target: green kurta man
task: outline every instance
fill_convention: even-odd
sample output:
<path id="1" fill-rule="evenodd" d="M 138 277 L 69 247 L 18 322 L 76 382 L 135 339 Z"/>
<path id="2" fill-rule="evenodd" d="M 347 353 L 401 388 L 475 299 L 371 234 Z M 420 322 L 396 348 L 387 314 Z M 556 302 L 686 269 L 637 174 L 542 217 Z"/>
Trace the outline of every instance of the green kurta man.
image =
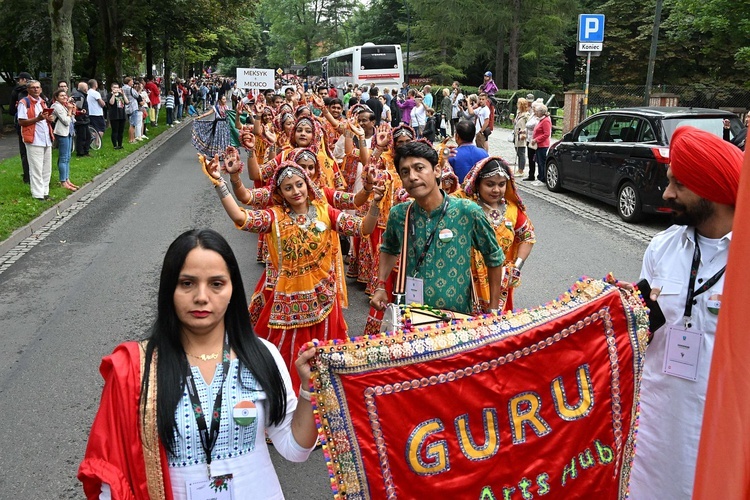
<path id="1" fill-rule="evenodd" d="M 419 302 L 432 307 L 471 314 L 474 308 L 472 300 L 471 248 L 481 252 L 487 266 L 490 285 L 490 312 L 496 312 L 500 296 L 500 286 L 504 254 L 497 241 L 493 230 L 480 207 L 472 201 L 449 196 L 440 189 L 441 170 L 436 150 L 424 143 L 412 142 L 397 148 L 394 161 L 403 185 L 414 201 L 400 204 L 391 209 L 382 241 L 379 268 L 379 285 L 369 302 L 375 309 L 382 310 L 388 301 L 388 293 L 383 285 L 393 269 L 402 250 L 406 223 L 407 242 L 406 247 L 406 303 Z"/>

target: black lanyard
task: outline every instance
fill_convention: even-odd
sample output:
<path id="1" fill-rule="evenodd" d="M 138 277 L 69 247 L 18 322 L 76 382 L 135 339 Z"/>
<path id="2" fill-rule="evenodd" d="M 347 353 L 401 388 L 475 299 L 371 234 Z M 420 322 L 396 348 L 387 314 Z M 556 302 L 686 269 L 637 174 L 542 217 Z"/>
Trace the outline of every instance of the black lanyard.
<path id="1" fill-rule="evenodd" d="M 687 293 L 687 297 L 684 314 L 684 318 L 690 318 L 692 314 L 692 309 L 694 298 L 699 295 L 705 292 L 716 284 L 724 274 L 726 267 L 726 265 L 715 274 L 700 287 L 696 290 L 694 288 L 698 270 L 701 259 L 701 254 L 698 242 L 698 238 L 697 231 L 694 231 L 695 248 L 690 273 Z"/>
<path id="2" fill-rule="evenodd" d="M 228 337 L 225 333 L 222 360 L 222 382 L 216 397 L 211 418 L 211 422 L 210 433 L 207 427 L 204 415 L 202 404 L 198 395 L 198 391 L 190 368 L 188 369 L 187 382 L 188 391 L 199 431 L 200 439 L 202 447 L 206 456 L 207 468 L 209 480 L 211 477 L 210 465 L 212 459 L 211 454 L 219 434 L 219 430 L 221 418 L 223 386 L 228 373 L 230 362 L 230 350 Z"/>
<path id="3" fill-rule="evenodd" d="M 421 253 L 418 258 L 413 274 L 416 277 L 430 247 L 438 230 L 440 222 L 441 222 L 447 211 L 448 205 L 448 195 L 443 193 L 444 197 L 441 212 L 436 224 L 428 238 Z M 416 242 L 416 235 L 414 210 L 412 210 L 409 215 L 409 221 L 410 235 Z"/>

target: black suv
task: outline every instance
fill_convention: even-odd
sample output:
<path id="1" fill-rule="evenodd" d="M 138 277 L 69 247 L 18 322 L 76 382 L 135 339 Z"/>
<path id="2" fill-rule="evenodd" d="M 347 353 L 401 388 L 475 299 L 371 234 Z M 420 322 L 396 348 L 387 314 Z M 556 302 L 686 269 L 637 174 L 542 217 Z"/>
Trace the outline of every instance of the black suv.
<path id="1" fill-rule="evenodd" d="M 567 189 L 595 198 L 616 206 L 620 217 L 627 222 L 635 222 L 642 218 L 643 213 L 667 212 L 662 195 L 667 184 L 666 172 L 669 162 L 669 144 L 673 132 L 678 126 L 691 125 L 723 137 L 723 119 L 730 120 L 730 138 L 739 133 L 743 127 L 738 117 L 733 112 L 711 109 L 674 107 L 644 107 L 616 109 L 600 112 L 586 119 L 549 149 L 546 164 L 546 183 L 549 190 L 555 192 Z"/>

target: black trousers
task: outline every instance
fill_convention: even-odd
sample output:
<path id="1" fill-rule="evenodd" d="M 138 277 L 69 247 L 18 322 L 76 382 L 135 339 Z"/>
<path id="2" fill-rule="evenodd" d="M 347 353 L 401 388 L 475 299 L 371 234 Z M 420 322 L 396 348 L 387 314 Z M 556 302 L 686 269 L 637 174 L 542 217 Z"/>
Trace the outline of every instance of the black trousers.
<path id="1" fill-rule="evenodd" d="M 110 119 L 111 131 L 111 140 L 114 147 L 122 146 L 123 136 L 125 123 L 125 119 Z"/>
<path id="2" fill-rule="evenodd" d="M 26 184 L 30 182 L 29 166 L 26 147 L 22 137 L 21 126 L 16 123 L 15 126 L 18 138 L 20 154 L 22 162 L 23 176 L 23 180 Z"/>
<path id="3" fill-rule="evenodd" d="M 76 136 L 75 140 L 76 150 L 76 156 L 83 156 L 89 154 L 91 139 L 90 129 L 88 124 L 77 124 L 76 122 L 75 128 Z"/>
<path id="4" fill-rule="evenodd" d="M 529 147 L 527 147 L 527 154 L 529 162 L 528 167 L 528 176 L 527 178 L 531 179 L 535 179 L 536 163 L 536 150 Z M 538 174 L 537 177 L 538 179 Z"/>

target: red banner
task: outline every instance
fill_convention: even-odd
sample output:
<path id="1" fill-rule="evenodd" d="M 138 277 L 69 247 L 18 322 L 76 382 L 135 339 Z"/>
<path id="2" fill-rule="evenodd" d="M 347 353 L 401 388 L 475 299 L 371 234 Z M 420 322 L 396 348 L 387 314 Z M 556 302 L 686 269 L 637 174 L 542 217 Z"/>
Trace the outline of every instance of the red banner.
<path id="1" fill-rule="evenodd" d="M 487 316 L 401 331 L 393 335 L 365 338 L 320 348 L 314 378 L 316 407 L 334 494 L 351 499 L 473 498 L 478 499 L 587 498 L 624 498 L 632 456 L 637 389 L 648 326 L 647 312 L 638 297 L 596 280 L 582 280 L 563 296 L 546 306 L 501 317 Z"/>

